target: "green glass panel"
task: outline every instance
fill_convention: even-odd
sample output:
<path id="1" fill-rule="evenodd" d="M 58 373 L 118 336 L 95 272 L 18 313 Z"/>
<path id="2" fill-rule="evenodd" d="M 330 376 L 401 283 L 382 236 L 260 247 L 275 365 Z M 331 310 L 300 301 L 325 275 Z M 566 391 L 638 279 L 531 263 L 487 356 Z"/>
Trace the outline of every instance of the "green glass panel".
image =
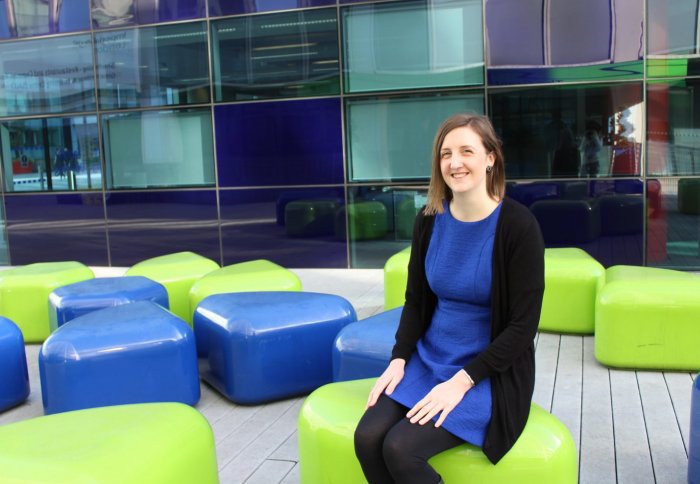
<path id="1" fill-rule="evenodd" d="M 209 186 L 214 184 L 214 168 L 211 113 L 208 109 L 153 111 L 107 115 L 103 117 L 103 133 L 106 167 L 109 188 L 172 187 L 177 186 Z"/>
<path id="2" fill-rule="evenodd" d="M 462 112 L 483 113 L 484 97 L 482 91 L 474 93 L 462 93 L 450 95 L 413 96 L 390 98 L 355 98 L 346 100 L 347 134 L 349 177 L 351 181 L 399 180 L 414 179 L 428 179 L 430 175 L 432 142 L 436 132 L 442 121 L 451 115 Z"/>
<path id="3" fill-rule="evenodd" d="M 474 0 L 457 0 L 431 3 L 419 1 L 354 6 L 343 9 L 344 80 L 346 92 L 359 92 L 417 88 L 480 85 L 484 83 L 482 14 L 482 2 Z"/>
<path id="4" fill-rule="evenodd" d="M 216 101 L 230 101 L 275 98 L 304 97 L 339 94 L 339 84 L 338 42 L 336 8 L 240 17 L 212 22 L 212 57 Z"/>

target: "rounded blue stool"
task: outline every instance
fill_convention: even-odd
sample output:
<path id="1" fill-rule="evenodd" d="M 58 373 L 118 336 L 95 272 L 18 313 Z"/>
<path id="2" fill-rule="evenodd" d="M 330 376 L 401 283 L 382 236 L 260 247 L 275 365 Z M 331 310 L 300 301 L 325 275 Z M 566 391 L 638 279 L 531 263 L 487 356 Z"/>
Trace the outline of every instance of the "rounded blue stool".
<path id="1" fill-rule="evenodd" d="M 245 292 L 212 295 L 204 299 L 195 309 L 193 321 L 198 347 L 202 350 L 200 364 L 202 378 L 232 401 L 245 404 L 254 404 L 306 393 L 332 381 L 331 349 L 335 337 L 342 328 L 357 319 L 351 303 L 336 295 L 305 292 Z"/>
<path id="2" fill-rule="evenodd" d="M 689 441 L 688 470 L 688 484 L 700 484 L 700 373 L 694 380 L 692 393 L 691 408 L 690 436 Z"/>
<path id="3" fill-rule="evenodd" d="M 177 402 L 193 405 L 199 401 L 200 391 L 194 335 L 188 324 L 162 307 L 150 301 L 141 301 L 95 311 L 75 319 L 60 327 L 43 343 L 39 356 L 39 364 L 44 412 L 48 414 L 80 409 L 123 404 L 157 402 Z"/>
<path id="4" fill-rule="evenodd" d="M 18 326 L 8 318 L 0 317 L 0 412 L 20 404 L 26 400 L 30 392 L 28 373 L 23 335 Z"/>
<path id="5" fill-rule="evenodd" d="M 395 336 L 399 323 L 403 306 L 375 315 L 360 321 L 350 324 L 341 330 L 336 339 L 333 346 L 333 381 L 336 382 L 369 378 L 380 376 L 387 367 L 391 357 L 391 352 L 395 343 Z"/>
<path id="6" fill-rule="evenodd" d="M 49 296 L 49 320 L 51 331 L 55 331 L 59 327 L 71 320 L 97 310 L 138 301 L 151 301 L 169 310 L 168 294 L 165 287 L 161 284 L 143 276 L 125 276 L 123 277 L 109 277 L 92 279 L 71 284 L 55 289 Z"/>

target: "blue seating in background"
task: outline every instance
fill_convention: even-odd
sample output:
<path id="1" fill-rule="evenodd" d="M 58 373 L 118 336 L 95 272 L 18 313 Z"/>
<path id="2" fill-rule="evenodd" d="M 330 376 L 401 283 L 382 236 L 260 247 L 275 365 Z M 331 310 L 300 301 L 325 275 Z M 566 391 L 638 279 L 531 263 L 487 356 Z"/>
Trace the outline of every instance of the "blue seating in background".
<path id="1" fill-rule="evenodd" d="M 0 412 L 13 407 L 25 401 L 30 393 L 28 374 L 23 335 L 19 327 L 7 318 L 0 317 Z"/>
<path id="2" fill-rule="evenodd" d="M 697 375 L 694 381 L 692 392 L 691 407 L 691 415 L 688 460 L 688 484 L 700 484 L 700 375 Z"/>
<path id="3" fill-rule="evenodd" d="M 168 294 L 165 287 L 159 283 L 142 276 L 125 276 L 123 277 L 108 277 L 91 279 L 63 286 L 56 289 L 49 295 L 49 322 L 52 331 L 71 320 L 97 310 L 138 301 L 151 301 L 169 310 Z"/>
<path id="4" fill-rule="evenodd" d="M 303 394 L 332 381 L 331 347 L 339 331 L 348 324 L 356 320 L 356 314 L 351 304 L 342 297 L 326 294 L 298 292 L 242 292 L 212 295 L 206 298 L 195 308 L 193 323 L 200 355 L 206 355 L 199 361 L 203 379 L 231 400 L 238 403 L 253 404 Z"/>
<path id="5" fill-rule="evenodd" d="M 39 366 L 44 410 L 46 414 L 96 407 L 122 404 L 156 402 L 178 402 L 193 405 L 199 401 L 200 391 L 194 335 L 188 324 L 162 307 L 150 301 L 142 301 L 95 311 L 75 319 L 62 326 L 44 342 L 39 355 Z"/>
<path id="6" fill-rule="evenodd" d="M 368 378 L 379 376 L 386 368 L 390 360 L 391 352 L 395 342 L 395 335 L 403 307 L 399 307 L 351 324 L 342 329 L 338 335 L 333 346 L 333 381 L 335 382 Z"/>

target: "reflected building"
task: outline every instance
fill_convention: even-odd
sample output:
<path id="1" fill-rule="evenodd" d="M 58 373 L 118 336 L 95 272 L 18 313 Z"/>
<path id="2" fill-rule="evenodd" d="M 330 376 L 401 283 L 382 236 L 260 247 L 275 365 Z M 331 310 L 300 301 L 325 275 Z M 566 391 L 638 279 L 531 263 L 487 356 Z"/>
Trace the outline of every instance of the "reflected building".
<path id="1" fill-rule="evenodd" d="M 410 244 L 413 220 L 425 201 L 434 133 L 442 120 L 457 111 L 489 114 L 504 144 L 508 195 L 526 205 L 539 220 L 547 247 L 581 247 L 605 265 L 642 264 L 690 270 L 700 270 L 700 108 L 694 92 L 700 85 L 700 1 L 642 0 L 125 0 L 0 0 L 0 264 L 73 259 L 95 265 L 130 265 L 146 258 L 189 249 L 225 264 L 263 257 L 289 267 L 382 267 L 387 258 Z"/>

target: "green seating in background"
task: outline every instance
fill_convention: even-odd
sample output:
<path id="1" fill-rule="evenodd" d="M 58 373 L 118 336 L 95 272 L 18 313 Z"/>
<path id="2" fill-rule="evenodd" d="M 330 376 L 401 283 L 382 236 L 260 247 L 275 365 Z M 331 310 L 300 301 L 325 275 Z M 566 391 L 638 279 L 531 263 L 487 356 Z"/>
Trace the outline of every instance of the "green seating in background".
<path id="1" fill-rule="evenodd" d="M 386 311 L 404 305 L 405 301 L 405 294 L 407 283 L 407 273 L 411 247 L 407 248 L 395 254 L 388 259 L 384 267 L 384 310 Z"/>
<path id="2" fill-rule="evenodd" d="M 335 225 L 335 234 L 336 238 L 345 240 L 346 236 L 345 223 L 346 213 L 348 218 L 348 222 L 349 240 L 369 240 L 382 238 L 387 235 L 388 227 L 388 214 L 385 205 L 377 201 L 365 201 L 350 203 L 345 206 L 340 208 L 336 214 Z"/>
<path id="3" fill-rule="evenodd" d="M 5 317 L 15 322 L 22 332 L 26 344 L 43 342 L 50 334 L 48 295 L 55 289 L 62 286 L 94 278 L 94 274 L 91 269 L 79 262 L 47 262 L 33 264 L 6 270 L 0 272 L 0 315 Z"/>
<path id="4" fill-rule="evenodd" d="M 165 286 L 168 293 L 170 311 L 192 325 L 192 314 L 189 303 L 189 292 L 193 284 L 203 276 L 219 268 L 218 264 L 212 260 L 191 252 L 180 252 L 148 259 L 140 262 L 131 267 L 125 274 L 130 276 L 138 275 L 147 277 Z"/>
<path id="5" fill-rule="evenodd" d="M 688 273 L 656 268 L 624 266 L 615 266 L 608 269 L 608 281 L 599 294 L 596 307 L 595 357 L 600 363 L 614 367 L 637 369 L 678 370 L 700 370 L 700 352 L 697 345 L 700 340 L 700 277 Z"/>
<path id="6" fill-rule="evenodd" d="M 680 213 L 696 215 L 700 214 L 700 178 L 683 178 L 678 180 L 678 209 Z"/>
<path id="7" fill-rule="evenodd" d="M 267 260 L 260 259 L 226 266 L 209 273 L 195 282 L 189 292 L 189 300 L 191 313 L 195 311 L 197 304 L 210 295 L 233 292 L 280 291 L 302 291 L 301 281 L 292 271 Z"/>
<path id="8" fill-rule="evenodd" d="M 545 250 L 545 289 L 539 325 L 540 330 L 556 332 L 584 334 L 590 334 L 594 332 L 595 324 L 595 305 L 597 293 L 601 290 L 605 282 L 605 269 L 598 261 L 581 249 L 575 248 L 553 248 Z"/>
<path id="9" fill-rule="evenodd" d="M 289 202 L 285 207 L 284 219 L 286 235 L 292 237 L 309 237 L 333 235 L 334 231 L 334 226 L 335 214 L 338 208 L 338 202 L 334 200 L 313 199 L 315 200 L 297 200 Z"/>
<path id="10" fill-rule="evenodd" d="M 47 482 L 79 484 L 83 483 L 182 484 L 196 483 L 201 484 L 218 483 L 214 437 L 208 422 L 198 411 L 186 405 L 177 403 L 158 403 L 104 407 L 63 413 L 31 419 L 0 427 L 0 482 Z"/>
<path id="11" fill-rule="evenodd" d="M 577 482 L 578 475 L 577 452 L 574 442 L 567 428 L 555 417 L 533 403 L 528 422 L 522 435 L 507 455 L 495 466 L 489 461 L 479 448 L 467 443 L 433 457 L 430 462 L 447 483 L 473 482 L 536 484 L 548 483 L 573 484 Z M 298 429 L 300 480 L 302 484 L 330 483 L 339 484 L 353 484 L 366 482 L 354 452 L 353 434 L 364 409 L 374 379 L 368 379 L 329 384 L 314 391 L 304 402 L 298 418 Z"/>

